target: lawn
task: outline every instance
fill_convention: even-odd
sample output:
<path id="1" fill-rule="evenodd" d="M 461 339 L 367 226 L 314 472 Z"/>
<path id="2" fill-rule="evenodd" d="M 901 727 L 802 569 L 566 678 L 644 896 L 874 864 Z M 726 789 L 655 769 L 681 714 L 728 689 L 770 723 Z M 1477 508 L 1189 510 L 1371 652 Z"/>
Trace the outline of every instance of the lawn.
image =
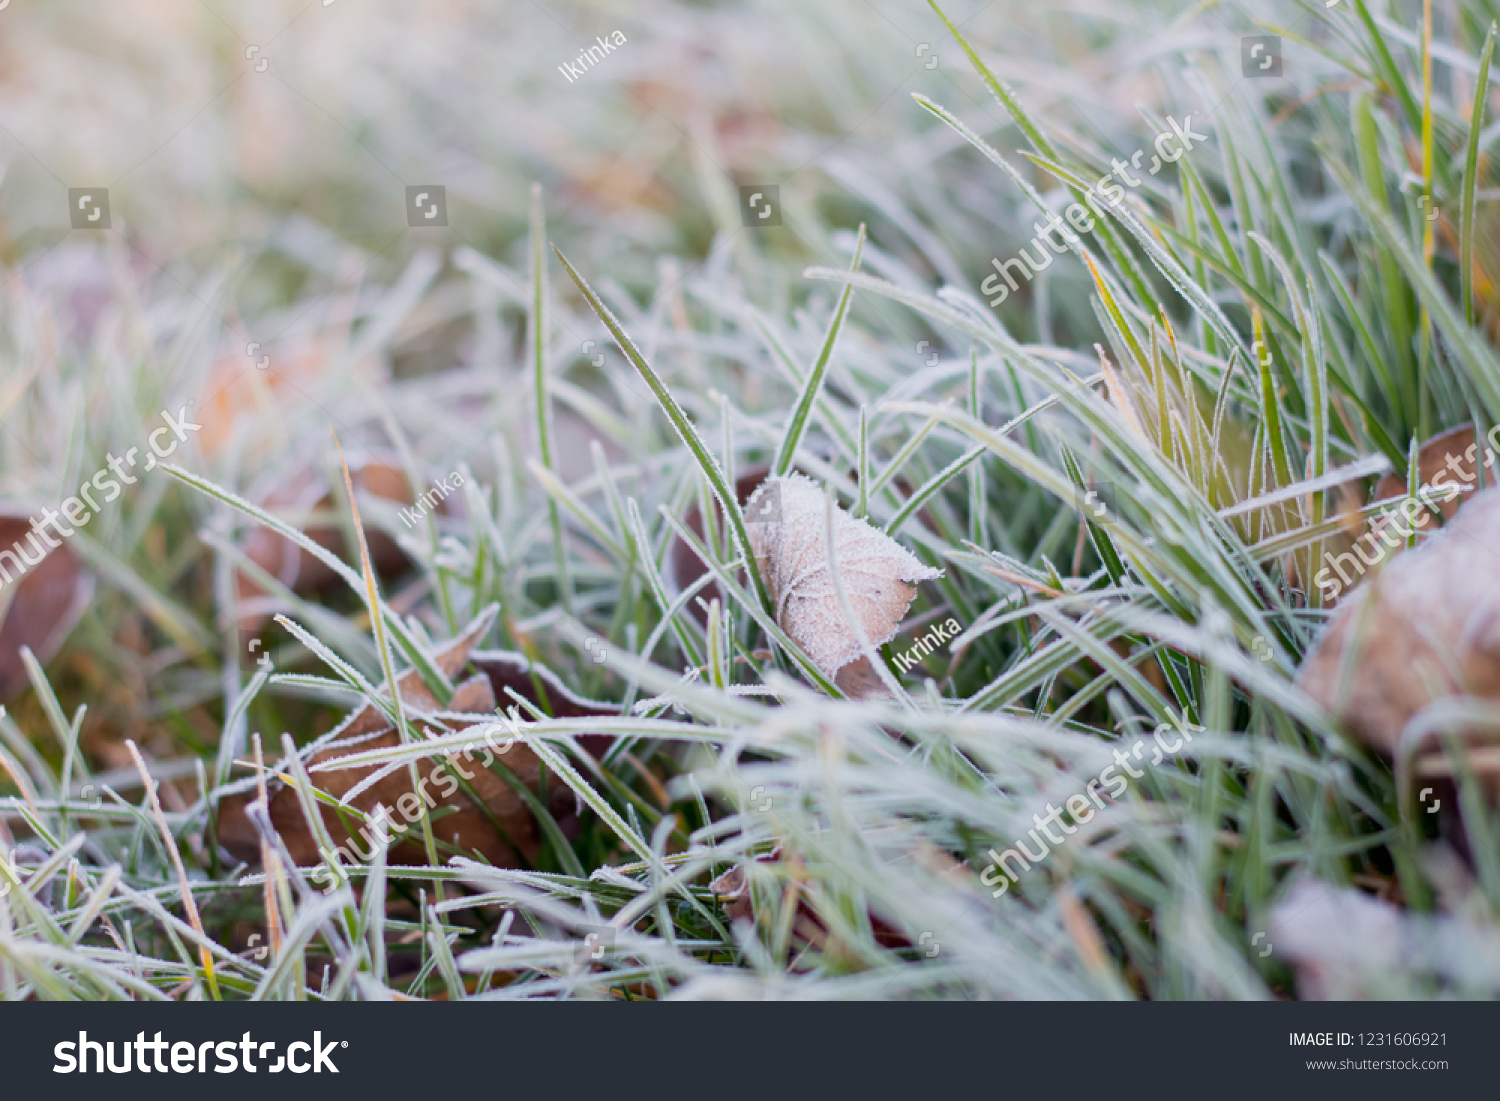
<path id="1" fill-rule="evenodd" d="M 417 22 L 397 3 L 142 3 L 128 16 L 61 0 L 0 10 L 0 998 L 11 999 L 1194 999 L 1495 997 L 1500 987 L 1500 513 L 1491 463 L 1500 423 L 1500 227 L 1490 153 L 1500 129 L 1491 75 L 1495 11 L 1472 0 L 1205 3 L 862 0 L 430 5 Z"/>

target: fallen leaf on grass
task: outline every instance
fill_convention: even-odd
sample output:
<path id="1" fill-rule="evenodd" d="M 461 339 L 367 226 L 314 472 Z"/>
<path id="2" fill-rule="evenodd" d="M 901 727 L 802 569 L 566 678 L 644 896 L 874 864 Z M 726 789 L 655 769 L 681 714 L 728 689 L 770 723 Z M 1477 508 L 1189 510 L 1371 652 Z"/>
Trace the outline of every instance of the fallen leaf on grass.
<path id="1" fill-rule="evenodd" d="M 8 555 L 0 564 L 12 578 L 0 588 L 0 700 L 17 696 L 30 685 L 19 651 L 23 646 L 29 647 L 39 662 L 45 664 L 55 655 L 91 600 L 94 589 L 94 577 L 83 569 L 78 558 L 65 542 L 49 551 L 41 561 L 17 577 Z M 27 538 L 31 528 L 30 518 L 13 511 L 0 513 L 0 551 L 9 551 L 20 541 L 29 555 L 36 554 L 36 537 Z"/>
<path id="2" fill-rule="evenodd" d="M 1484 461 L 1478 451 L 1473 426 L 1461 426 L 1428 439 L 1418 448 L 1418 486 L 1441 490 L 1448 485 L 1455 484 L 1473 486 L 1477 483 L 1478 471 Z M 1372 500 L 1381 501 L 1404 498 L 1409 486 L 1404 472 L 1390 472 L 1379 478 Z M 1461 493 L 1437 502 L 1444 522 L 1453 519 L 1464 500 L 1473 494 Z M 1432 530 L 1432 519 L 1428 510 L 1423 508 L 1414 521 L 1417 528 L 1424 531 Z M 1372 518 L 1370 530 L 1378 531 L 1383 524 L 1380 518 Z M 1496 473 L 1492 468 L 1486 474 L 1489 484 L 1494 485 Z"/>
<path id="3" fill-rule="evenodd" d="M 774 601 L 777 622 L 827 676 L 835 677 L 840 669 L 863 656 L 858 632 L 842 612 L 829 562 L 827 505 L 824 493 L 808 478 L 795 475 L 767 480 L 751 498 L 745 510 L 751 548 Z M 887 534 L 835 507 L 833 522 L 834 547 L 840 582 L 867 641 L 876 649 L 893 638 L 917 591 L 916 582 L 940 577 L 942 571 L 926 566 Z"/>
<path id="4" fill-rule="evenodd" d="M 514 690 L 555 718 L 597 717 L 619 714 L 619 705 L 591 700 L 577 695 L 562 682 L 552 670 L 528 659 L 525 655 L 511 651 L 474 651 L 470 657 L 471 665 L 488 676 L 496 699 L 504 707 L 510 699 L 506 689 Z M 614 740 L 613 735 L 576 735 L 575 740 L 579 746 L 596 758 L 601 757 Z"/>
<path id="5" fill-rule="evenodd" d="M 488 751 L 478 733 L 473 753 L 456 752 L 417 762 L 418 788 L 427 793 L 435 839 L 469 856 L 476 853 L 496 867 L 518 867 L 535 862 L 541 847 L 540 828 L 520 794 L 486 765 L 492 760 L 507 767 L 526 788 L 537 791 L 541 768 L 539 757 L 525 745 L 500 735 Z M 451 731 L 496 723 L 497 688 L 512 687 L 534 702 L 538 696 L 524 657 L 503 651 L 473 652 L 493 620 L 487 613 L 434 655 L 437 664 L 450 679 L 471 662 L 480 672 L 458 685 L 446 709 L 433 697 L 414 669 L 397 678 L 412 728 L 425 737 L 431 726 L 412 714 L 413 709 L 437 714 Z M 368 702 L 322 739 L 306 762 L 315 785 L 340 800 L 379 771 L 378 767 L 346 768 L 329 767 L 350 754 L 400 745 L 399 734 L 382 711 Z M 394 769 L 351 797 L 348 804 L 366 816 L 383 806 L 388 822 L 417 824 L 421 796 L 413 787 L 408 767 Z M 295 792 L 277 779 L 270 782 L 270 818 L 298 864 L 313 864 L 322 859 Z M 251 862 L 259 859 L 259 838 L 244 811 L 254 793 L 226 795 L 219 805 L 219 841 L 234 857 Z M 551 672 L 535 667 L 554 715 L 615 714 L 615 708 L 582 700 L 567 691 Z M 361 830 L 356 816 L 348 816 L 354 836 L 334 809 L 323 805 L 319 810 L 332 841 L 361 862 L 368 853 L 372 829 Z M 566 834 L 576 822 L 576 801 L 564 784 L 550 784 L 548 809 Z M 393 864 L 425 864 L 427 858 L 418 832 L 391 846 L 388 858 Z M 579 739 L 601 753 L 609 737 Z"/>
<path id="6" fill-rule="evenodd" d="M 1490 489 L 1473 496 L 1448 525 L 1416 549 L 1390 558 L 1340 605 L 1322 639 L 1306 659 L 1299 675 L 1299 686 L 1345 724 L 1356 737 L 1392 758 L 1407 722 L 1428 703 L 1441 696 L 1464 695 L 1500 700 L 1500 490 Z M 1341 692 L 1340 677 L 1350 645 L 1358 647 Z"/>
<path id="7" fill-rule="evenodd" d="M 669 583 L 679 591 L 687 588 L 708 572 L 707 567 L 689 545 L 680 538 L 674 536 L 667 562 Z M 762 464 L 742 474 L 736 479 L 736 493 L 739 503 L 743 506 L 769 473 L 769 466 Z M 707 624 L 707 613 L 703 608 L 717 598 L 723 607 L 725 598 L 716 582 L 710 582 L 700 592 L 697 599 L 688 605 L 688 611 L 703 624 Z M 684 523 L 699 540 L 705 540 L 704 518 L 696 503 L 685 512 Z M 722 511 L 715 499 L 709 506 L 715 523 L 723 527 Z"/>

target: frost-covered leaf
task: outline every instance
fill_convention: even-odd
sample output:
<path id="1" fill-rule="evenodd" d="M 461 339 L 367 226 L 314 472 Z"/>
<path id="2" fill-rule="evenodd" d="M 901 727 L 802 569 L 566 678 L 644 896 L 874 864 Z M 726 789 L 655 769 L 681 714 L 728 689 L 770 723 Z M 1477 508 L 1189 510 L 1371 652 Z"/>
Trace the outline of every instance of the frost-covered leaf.
<path id="1" fill-rule="evenodd" d="M 746 509 L 752 550 L 774 600 L 777 622 L 829 677 L 861 656 L 859 635 L 840 609 L 829 564 L 824 495 L 811 480 L 796 474 L 767 480 L 752 497 Z M 836 510 L 834 536 L 839 574 L 853 609 L 871 645 L 878 647 L 893 638 L 916 593 L 916 582 L 941 577 L 942 571 L 924 565 L 892 538 L 841 510 Z"/>

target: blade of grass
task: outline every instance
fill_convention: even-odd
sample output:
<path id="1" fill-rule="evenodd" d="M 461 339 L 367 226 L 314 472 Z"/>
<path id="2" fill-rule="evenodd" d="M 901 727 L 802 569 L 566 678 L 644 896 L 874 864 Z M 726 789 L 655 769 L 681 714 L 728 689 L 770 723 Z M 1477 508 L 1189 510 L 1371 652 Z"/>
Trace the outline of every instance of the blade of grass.
<path id="1" fill-rule="evenodd" d="M 357 536 L 365 588 L 366 604 L 383 670 L 390 693 L 394 719 L 402 744 L 408 744 L 416 739 L 408 723 L 382 615 L 381 605 L 366 538 L 360 517 L 348 465 L 335 432 L 334 440 L 339 452 L 345 486 Z M 424 846 L 429 864 L 435 866 L 439 864 L 427 802 L 422 800 L 419 812 Z M 420 778 L 414 762 L 408 768 L 411 791 L 420 791 Z M 433 880 L 434 897 L 439 901 L 444 898 L 440 881 Z"/>
<path id="2" fill-rule="evenodd" d="M 748 563 L 754 562 L 751 548 L 737 496 L 714 457 L 674 397 L 611 312 L 561 252 L 554 245 L 554 252 L 590 306 L 605 325 L 621 351 L 645 380 L 680 438 L 693 455 L 729 522 L 736 544 L 737 554 Z M 749 568 L 752 586 L 763 610 L 773 610 L 773 605 L 763 579 L 757 569 Z"/>
<path id="3" fill-rule="evenodd" d="M 1497 24 L 1493 21 L 1486 36 L 1480 59 L 1471 112 L 1460 207 L 1460 272 L 1462 305 L 1465 319 L 1470 326 L 1474 323 L 1472 277 L 1474 221 L 1479 145 L 1485 105 L 1489 91 L 1488 76 L 1495 45 Z"/>
<path id="4" fill-rule="evenodd" d="M 854 288 L 852 284 L 846 284 L 831 319 L 822 345 L 817 358 L 805 381 L 772 465 L 772 474 L 778 477 L 784 476 L 792 469 L 797 448 L 808 426 L 814 406 L 824 382 L 830 361 L 845 319 Z M 852 273 L 858 271 L 866 236 L 865 225 L 861 222 L 849 269 Z"/>

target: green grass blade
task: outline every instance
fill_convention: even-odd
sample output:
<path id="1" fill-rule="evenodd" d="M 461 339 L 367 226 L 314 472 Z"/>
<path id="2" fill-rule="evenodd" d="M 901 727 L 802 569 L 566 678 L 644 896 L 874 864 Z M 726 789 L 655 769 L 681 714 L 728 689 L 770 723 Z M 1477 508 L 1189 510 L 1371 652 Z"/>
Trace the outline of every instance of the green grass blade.
<path id="1" fill-rule="evenodd" d="M 737 496 L 714 457 L 672 394 L 638 349 L 613 314 L 555 245 L 554 252 L 590 306 L 605 325 L 621 351 L 644 379 L 679 436 L 693 455 L 730 524 L 739 554 L 748 564 L 754 561 Z M 762 608 L 768 610 L 774 607 L 758 570 L 751 568 L 749 572 Z"/>
<path id="2" fill-rule="evenodd" d="M 813 408 L 823 384 L 834 349 L 843 326 L 854 288 L 852 284 L 846 284 L 829 324 L 819 355 L 805 381 L 772 466 L 773 475 L 784 476 L 792 469 L 797 448 L 808 426 Z M 858 271 L 865 241 L 866 231 L 861 223 L 849 270 L 853 272 Z"/>
<path id="3" fill-rule="evenodd" d="M 1462 187 L 1460 222 L 1460 262 L 1461 296 L 1464 318 L 1470 326 L 1474 324 L 1472 276 L 1474 220 L 1480 132 L 1482 128 L 1484 109 L 1489 89 L 1488 76 L 1495 44 L 1497 24 L 1492 22 L 1486 37 L 1480 59 L 1471 114 Z"/>

